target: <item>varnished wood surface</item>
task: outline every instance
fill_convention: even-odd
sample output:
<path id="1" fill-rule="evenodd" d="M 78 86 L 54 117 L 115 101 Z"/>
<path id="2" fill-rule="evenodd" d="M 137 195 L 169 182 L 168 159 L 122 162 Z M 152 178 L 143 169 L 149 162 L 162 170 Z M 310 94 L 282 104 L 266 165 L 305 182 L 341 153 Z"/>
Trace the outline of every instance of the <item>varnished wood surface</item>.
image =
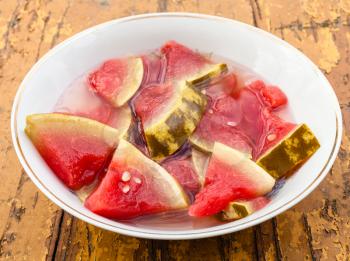
<path id="1" fill-rule="evenodd" d="M 350 89 L 349 85 L 350 57 L 350 0 L 182 0 L 0 0 L 0 175 L 1 179 L 0 194 L 0 259 L 21 260 L 218 260 L 350 260 Z M 68 37 L 88 27 L 108 20 L 130 15 L 157 11 L 185 11 L 219 15 L 239 20 L 264 29 L 293 44 L 311 58 L 323 71 L 333 86 L 340 100 L 344 121 L 343 142 L 337 160 L 325 181 L 307 198 L 292 209 L 260 225 L 234 234 L 208 239 L 188 241 L 167 241 L 145 240 L 128 237 L 105 231 L 76 219 L 59 209 L 40 192 L 24 173 L 17 159 L 11 142 L 10 131 L 10 112 L 15 93 L 25 74 L 38 59 L 51 48 Z"/>

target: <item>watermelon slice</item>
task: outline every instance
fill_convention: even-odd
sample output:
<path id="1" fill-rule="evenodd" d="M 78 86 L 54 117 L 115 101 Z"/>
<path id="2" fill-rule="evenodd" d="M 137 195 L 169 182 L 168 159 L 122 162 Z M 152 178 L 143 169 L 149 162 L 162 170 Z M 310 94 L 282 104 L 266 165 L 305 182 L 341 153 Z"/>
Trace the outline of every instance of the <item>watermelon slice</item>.
<path id="1" fill-rule="evenodd" d="M 270 201 L 268 198 L 264 197 L 258 197 L 251 200 L 240 200 L 232 202 L 230 202 L 226 208 L 221 212 L 221 217 L 222 219 L 227 221 L 240 219 L 252 214 L 253 213 L 259 210 L 267 205 Z"/>
<path id="2" fill-rule="evenodd" d="M 266 172 L 254 162 L 247 158 L 246 155 L 225 145 L 216 142 L 213 151 L 208 167 L 204 187 L 196 196 L 194 204 L 190 207 L 189 212 L 190 215 L 199 217 L 213 215 L 223 210 L 231 201 L 235 201 L 241 199 L 251 199 L 255 197 L 261 196 L 271 191 L 276 181 Z"/>
<path id="3" fill-rule="evenodd" d="M 93 212 L 108 218 L 119 219 L 127 219 L 143 215 L 157 213 L 164 211 L 184 208 L 188 206 L 188 200 L 186 195 L 176 180 L 163 168 L 155 162 L 148 158 L 131 144 L 125 140 L 121 140 L 110 164 L 106 175 L 95 191 L 89 196 L 85 202 L 85 206 Z"/>
<path id="4" fill-rule="evenodd" d="M 212 152 L 214 142 L 220 142 L 238 150 L 250 156 L 252 152 L 251 142 L 244 132 L 238 126 L 244 117 L 242 111 L 239 101 L 238 101 L 230 96 L 224 96 L 213 102 L 211 107 L 206 111 L 196 130 L 189 140 L 197 148 L 205 152 Z"/>
<path id="5" fill-rule="evenodd" d="M 267 86 L 261 81 L 256 81 L 245 87 L 238 90 L 233 86 L 232 88 L 224 87 L 227 83 L 231 85 L 235 82 L 226 80 L 225 84 L 220 84 L 220 88 L 227 91 L 221 91 L 222 95 L 213 96 L 217 91 L 210 90 L 214 88 L 218 89 L 217 85 L 209 88 L 207 92 L 212 100 L 210 108 L 207 110 L 194 134 L 190 137 L 190 141 L 193 145 L 202 150 L 211 152 L 215 141 L 220 142 L 247 154 L 251 154 L 254 160 L 256 159 L 269 148 L 275 144 L 291 131 L 295 126 L 295 124 L 284 121 L 275 114 L 273 110 L 287 103 L 285 95 L 276 87 Z"/>
<path id="6" fill-rule="evenodd" d="M 161 49 L 161 53 L 166 57 L 167 62 L 167 66 L 165 76 L 165 81 L 186 80 L 189 85 L 198 85 L 207 82 L 211 79 L 216 77 L 227 70 L 227 64 L 215 64 L 211 62 L 208 58 L 174 41 L 169 41 L 163 45 Z"/>
<path id="7" fill-rule="evenodd" d="M 143 127 L 145 137 L 150 154 L 153 159 L 159 161 L 177 151 L 185 142 L 189 136 L 193 133 L 203 114 L 206 106 L 206 97 L 198 91 L 188 86 L 183 82 L 177 83 L 169 83 L 162 85 L 151 85 L 142 89 L 135 97 L 132 102 L 135 113 L 141 120 Z"/>
<path id="8" fill-rule="evenodd" d="M 25 132 L 31 140 L 43 158 L 60 180 L 72 190 L 76 190 L 86 185 L 91 184 L 99 173 L 104 167 L 117 144 L 120 137 L 119 131 L 96 121 L 85 118 L 60 114 L 51 113 L 49 114 L 34 114 L 27 117 Z"/>
<path id="9" fill-rule="evenodd" d="M 189 195 L 195 195 L 200 189 L 201 185 L 199 180 L 199 176 L 197 174 L 194 166 L 190 156 L 185 156 L 179 157 L 175 157 L 171 159 L 167 160 L 161 164 L 173 177 L 175 177 L 187 193 Z"/>
<path id="10" fill-rule="evenodd" d="M 129 57 L 127 58 L 119 59 L 115 59 L 107 61 L 97 70 L 89 75 L 89 79 L 90 87 L 97 93 L 115 107 L 119 107 L 123 105 L 135 94 L 139 87 L 142 81 L 143 77 L 143 63 L 141 58 L 133 57 Z"/>
<path id="11" fill-rule="evenodd" d="M 272 146 L 263 154 L 258 158 L 257 163 L 275 178 L 280 178 L 287 175 L 291 173 L 300 166 L 319 149 L 320 145 L 317 139 L 312 132 L 309 127 L 305 124 L 300 124 L 286 135 L 276 144 Z"/>

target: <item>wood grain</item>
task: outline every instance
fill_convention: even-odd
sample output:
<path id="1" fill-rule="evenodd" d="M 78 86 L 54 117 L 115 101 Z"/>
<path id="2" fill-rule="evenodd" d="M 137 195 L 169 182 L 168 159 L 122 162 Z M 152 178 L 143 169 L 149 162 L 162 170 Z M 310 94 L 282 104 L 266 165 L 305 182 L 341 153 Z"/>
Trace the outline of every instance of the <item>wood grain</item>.
<path id="1" fill-rule="evenodd" d="M 1 176 L 5 185 L 0 187 L 0 259 L 25 260 L 36 260 L 48 259 L 67 260 L 223 260 L 349 260 L 350 252 L 350 201 L 350 99 L 349 72 L 350 34 L 349 30 L 350 0 L 305 0 L 301 1 L 287 0 L 224 0 L 220 1 L 202 0 L 126 0 L 28 0 L 6 1 L 2 0 L 0 4 L 0 137 L 0 162 Z M 185 11 L 219 15 L 239 20 L 262 28 L 293 44 L 311 58 L 324 72 L 332 84 L 340 100 L 344 121 L 343 143 L 339 154 L 330 174 L 322 184 L 306 199 L 292 209 L 256 227 L 225 236 L 201 240 L 185 241 L 167 241 L 145 240 L 128 237 L 105 231 L 83 222 L 63 212 L 42 195 L 27 177 L 21 168 L 11 144 L 9 121 L 12 102 L 18 86 L 25 74 L 38 58 L 55 45 L 70 36 L 90 26 L 119 17 L 157 11 Z"/>

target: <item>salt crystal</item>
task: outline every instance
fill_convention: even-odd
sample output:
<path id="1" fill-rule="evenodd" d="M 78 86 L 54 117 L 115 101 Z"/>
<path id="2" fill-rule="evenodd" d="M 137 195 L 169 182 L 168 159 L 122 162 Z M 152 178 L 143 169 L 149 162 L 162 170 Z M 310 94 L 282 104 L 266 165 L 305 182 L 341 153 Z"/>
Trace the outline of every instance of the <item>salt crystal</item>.
<path id="1" fill-rule="evenodd" d="M 203 89 L 202 91 L 201 89 L 201 93 L 205 95 L 206 94 L 206 90 Z"/>
<path id="2" fill-rule="evenodd" d="M 211 114 L 213 114 L 213 110 L 211 109 L 210 109 L 207 111 Z"/>

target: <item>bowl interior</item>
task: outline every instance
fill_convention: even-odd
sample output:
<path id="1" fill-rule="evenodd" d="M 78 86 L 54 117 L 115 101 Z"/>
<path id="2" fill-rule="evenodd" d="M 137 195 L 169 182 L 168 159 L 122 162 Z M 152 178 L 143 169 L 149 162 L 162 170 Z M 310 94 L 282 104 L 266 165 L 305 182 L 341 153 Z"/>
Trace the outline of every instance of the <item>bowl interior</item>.
<path id="1" fill-rule="evenodd" d="M 341 128 L 341 117 L 337 100 L 328 82 L 322 74 L 310 61 L 294 48 L 269 34 L 244 24 L 230 20 L 208 16 L 189 14 L 153 14 L 113 21 L 85 31 L 64 42 L 52 50 L 33 67 L 24 80 L 15 101 L 12 121 L 15 146 L 22 164 L 28 174 L 42 191 L 57 204 L 74 215 L 95 225 L 114 231 L 130 235 L 153 238 L 190 238 L 210 236 L 236 231 L 266 220 L 297 203 L 311 191 L 324 177 L 334 159 L 339 145 Z M 246 66 L 262 76 L 271 83 L 280 86 L 289 98 L 289 107 L 294 120 L 299 123 L 305 122 L 311 127 L 321 144 L 321 148 L 296 174 L 289 178 L 278 194 L 267 207 L 242 220 L 225 224 L 221 224 L 208 220 L 204 222 L 192 221 L 185 224 L 178 222 L 146 222 L 139 224 L 117 222 L 100 217 L 85 209 L 76 196 L 59 181 L 41 158 L 24 133 L 25 117 L 33 113 L 50 112 L 65 88 L 80 75 L 88 71 L 104 60 L 113 57 L 134 54 L 153 49 L 171 38 L 191 47 L 204 52 L 211 52 Z"/>

